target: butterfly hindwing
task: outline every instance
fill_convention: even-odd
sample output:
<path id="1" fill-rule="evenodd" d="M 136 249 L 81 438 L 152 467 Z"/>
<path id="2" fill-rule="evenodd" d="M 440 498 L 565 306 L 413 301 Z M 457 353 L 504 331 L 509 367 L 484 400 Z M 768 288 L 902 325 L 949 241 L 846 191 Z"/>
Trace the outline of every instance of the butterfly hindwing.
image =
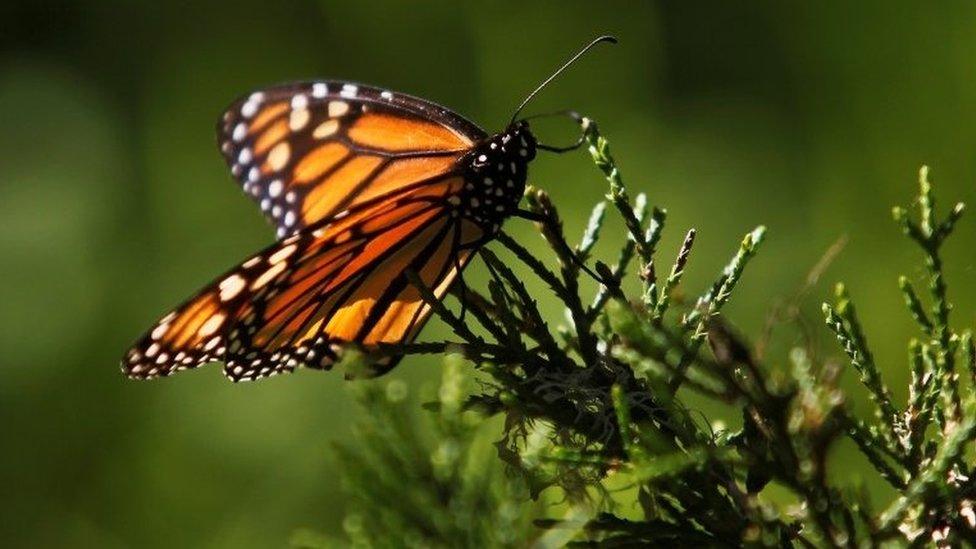
<path id="1" fill-rule="evenodd" d="M 316 368 L 330 368 L 343 348 L 352 342 L 369 352 L 384 344 L 411 342 L 431 312 L 417 288 L 410 283 L 407 271 L 413 271 L 440 298 L 473 252 L 462 243 L 476 241 L 481 231 L 467 222 L 445 214 L 438 201 L 430 202 L 435 193 L 455 192 L 461 180 L 446 180 L 438 191 L 432 188 L 410 193 L 395 203 L 378 205 L 343 218 L 323 231 L 313 245 L 292 253 L 293 263 L 253 298 L 253 309 L 230 328 L 225 373 L 234 380 L 250 380 L 301 364 Z M 390 368 L 395 362 L 388 358 L 374 365 L 380 372 Z"/>
<path id="2" fill-rule="evenodd" d="M 221 359 L 226 351 L 226 328 L 247 309 L 254 290 L 254 286 L 265 272 L 264 267 L 273 256 L 280 244 L 276 245 L 249 259 L 217 279 L 191 298 L 156 322 L 152 328 L 143 335 L 127 353 L 122 362 L 123 373 L 132 378 L 145 379 L 167 376 L 177 371 L 197 367 L 208 362 Z"/>
<path id="3" fill-rule="evenodd" d="M 483 236 L 481 229 L 469 221 L 450 215 L 444 205 L 465 184 L 460 177 L 449 176 L 401 191 L 385 199 L 369 201 L 278 242 L 211 283 L 205 289 L 159 321 L 126 355 L 122 370 L 132 378 L 155 378 L 221 358 L 226 362 L 225 374 L 235 381 L 255 379 L 293 370 L 298 364 L 328 369 L 344 346 L 353 342 L 368 350 L 385 343 L 411 342 L 431 312 L 405 273 L 412 270 L 437 297 L 442 297 Z M 384 371 L 396 363 L 394 358 L 379 361 L 378 369 Z"/>
<path id="4" fill-rule="evenodd" d="M 218 141 L 225 159 L 233 174 L 276 227 L 280 239 L 364 201 L 455 169 L 457 159 L 486 134 L 480 128 L 448 110 L 419 98 L 347 82 L 328 81 L 297 83 L 264 89 L 239 99 L 228 108 L 218 125 Z"/>

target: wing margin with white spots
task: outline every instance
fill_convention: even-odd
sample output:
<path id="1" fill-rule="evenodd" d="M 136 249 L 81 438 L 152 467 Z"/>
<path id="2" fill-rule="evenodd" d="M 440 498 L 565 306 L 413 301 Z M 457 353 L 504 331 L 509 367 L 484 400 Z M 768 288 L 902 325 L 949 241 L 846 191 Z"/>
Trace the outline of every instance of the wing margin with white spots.
<path id="1" fill-rule="evenodd" d="M 277 230 L 277 237 L 282 238 L 356 203 L 358 194 L 367 186 L 355 187 L 338 183 L 358 168 L 375 167 L 375 176 L 410 157 L 456 159 L 474 143 L 486 137 L 486 133 L 476 125 L 450 110 L 423 99 L 374 87 L 342 81 L 317 81 L 292 83 L 266 88 L 238 98 L 224 113 L 217 125 L 218 144 L 228 166 L 246 194 L 254 200 Z M 322 192 L 328 193 L 333 209 L 309 207 L 305 200 L 310 196 L 321 201 Z M 374 159 L 379 166 L 369 166 L 369 159 Z"/>

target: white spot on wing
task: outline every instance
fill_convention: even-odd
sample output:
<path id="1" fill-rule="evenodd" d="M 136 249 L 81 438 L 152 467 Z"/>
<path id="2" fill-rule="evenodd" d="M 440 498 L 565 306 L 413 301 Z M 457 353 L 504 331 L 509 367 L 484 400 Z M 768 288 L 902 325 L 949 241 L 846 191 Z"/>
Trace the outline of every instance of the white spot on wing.
<path id="1" fill-rule="evenodd" d="M 257 110 L 258 106 L 256 103 L 249 101 L 243 104 L 241 109 L 241 113 L 245 118 L 249 118 L 255 114 Z"/>
<path id="2" fill-rule="evenodd" d="M 255 290 L 264 286 L 284 270 L 287 264 L 283 262 L 281 262 L 274 265 L 259 276 L 252 284 L 251 288 Z"/>
<path id="3" fill-rule="evenodd" d="M 201 337 L 206 337 L 214 334 L 220 328 L 226 316 L 222 313 L 216 313 L 207 320 L 199 329 L 198 334 Z"/>
<path id="4" fill-rule="evenodd" d="M 241 122 L 236 125 L 233 131 L 232 138 L 235 142 L 239 142 L 245 138 L 247 131 L 247 127 L 245 123 Z"/>
<path id="5" fill-rule="evenodd" d="M 279 250 L 272 255 L 269 259 L 269 263 L 273 264 L 277 264 L 287 258 L 294 253 L 297 248 L 296 244 L 291 244 Z"/>
<path id="6" fill-rule="evenodd" d="M 290 157 L 290 147 L 288 143 L 283 141 L 274 146 L 267 156 L 267 164 L 272 170 L 277 171 L 281 170 L 287 164 Z"/>
<path id="7" fill-rule="evenodd" d="M 152 339 L 157 340 L 163 337 L 169 328 L 169 323 L 161 323 L 152 331 L 151 336 Z"/>
<path id="8" fill-rule="evenodd" d="M 330 118 L 334 118 L 342 116 L 349 111 L 349 104 L 343 101 L 331 101 L 328 106 L 328 114 Z"/>
<path id="9" fill-rule="evenodd" d="M 220 296 L 220 300 L 225 302 L 230 300 L 237 296 L 244 287 L 246 282 L 244 278 L 238 274 L 234 274 L 225 279 L 219 284 Z"/>
<path id="10" fill-rule="evenodd" d="M 289 117 L 289 128 L 293 131 L 298 131 L 305 127 L 311 117 L 307 109 L 301 109 L 299 110 L 293 110 Z"/>
<path id="11" fill-rule="evenodd" d="M 332 119 L 334 120 L 328 120 L 316 127 L 313 131 L 313 138 L 320 139 L 330 136 L 336 132 L 339 126 L 339 121 Z"/>
<path id="12" fill-rule="evenodd" d="M 283 189 L 283 182 L 279 179 L 271 182 L 268 188 L 268 193 L 270 197 L 274 198 L 280 195 Z"/>
<path id="13" fill-rule="evenodd" d="M 265 96 L 263 92 L 253 92 L 241 108 L 241 113 L 245 118 L 249 118 L 256 113 L 262 101 L 264 100 Z"/>

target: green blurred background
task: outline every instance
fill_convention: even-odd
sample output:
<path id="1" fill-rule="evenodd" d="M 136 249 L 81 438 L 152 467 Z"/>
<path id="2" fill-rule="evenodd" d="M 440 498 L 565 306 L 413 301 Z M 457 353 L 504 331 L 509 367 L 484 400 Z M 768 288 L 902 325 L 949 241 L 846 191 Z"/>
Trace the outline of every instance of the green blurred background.
<path id="1" fill-rule="evenodd" d="M 451 107 L 492 131 L 501 128 L 522 96 L 579 45 L 600 32 L 615 33 L 621 44 L 595 52 L 537 99 L 530 112 L 572 107 L 597 119 L 612 143 L 629 187 L 671 211 L 663 250 L 670 255 L 689 226 L 700 230 L 685 288 L 696 294 L 715 276 L 745 232 L 763 222 L 771 234 L 727 312 L 743 331 L 756 334 L 769 310 L 794 294 L 823 251 L 844 234 L 850 243 L 804 303 L 805 318 L 819 327 L 817 305 L 835 280 L 846 279 L 865 319 L 873 346 L 899 396 L 905 395 L 904 343 L 912 328 L 894 283 L 899 272 L 920 281 L 919 258 L 890 221 L 890 206 L 911 200 L 918 166 L 929 163 L 942 200 L 976 201 L 976 5 L 970 2 L 591 2 L 394 3 L 41 1 L 6 0 L 0 7 L 0 410 L 3 450 L 0 454 L 0 540 L 7 546 L 269 547 L 283 545 L 296 526 L 339 532 L 344 505 L 329 445 L 345 436 L 355 415 L 341 376 L 306 371 L 256 384 L 230 385 L 214 366 L 151 384 L 125 381 L 116 363 L 133 339 L 167 309 L 216 274 L 270 241 L 273 233 L 231 179 L 214 146 L 213 124 L 226 103 L 243 92 L 278 81 L 319 77 L 358 80 L 422 96 Z M 581 231 L 590 207 L 603 196 L 604 184 L 584 155 L 543 155 L 535 162 L 530 180 L 551 192 L 571 234 Z M 949 280 L 959 324 L 973 325 L 976 223 L 969 219 L 948 246 Z M 418 388 L 438 377 L 438 361 L 410 359 L 390 375 Z M 847 461 L 833 472 L 840 482 L 852 482 L 865 471 L 860 461 Z M 571 139 L 570 128 L 554 123 L 539 130 L 549 142 Z M 531 229 L 514 220 L 508 228 L 544 254 Z M 784 328 L 771 362 L 797 337 Z M 535 287 L 552 315 L 562 314 L 540 286 Z M 816 328 L 825 355 L 837 354 L 828 337 Z M 856 407 L 868 408 L 848 373 Z M 483 267 L 475 264 L 468 277 L 477 286 Z M 433 322 L 423 336 L 446 334 Z"/>

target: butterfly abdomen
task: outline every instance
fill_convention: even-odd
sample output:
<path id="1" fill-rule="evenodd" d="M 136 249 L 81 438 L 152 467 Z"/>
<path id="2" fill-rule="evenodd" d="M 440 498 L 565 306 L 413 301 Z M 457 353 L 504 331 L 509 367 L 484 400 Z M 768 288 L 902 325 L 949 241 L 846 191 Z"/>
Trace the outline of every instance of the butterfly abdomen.
<path id="1" fill-rule="evenodd" d="M 536 155 L 536 141 L 525 122 L 519 122 L 511 126 L 505 131 L 486 139 L 471 150 L 463 161 L 469 163 L 465 172 L 466 185 L 457 200 L 456 206 L 462 216 L 475 222 L 489 233 L 497 233 L 502 222 L 516 210 L 525 188 L 528 164 Z"/>

